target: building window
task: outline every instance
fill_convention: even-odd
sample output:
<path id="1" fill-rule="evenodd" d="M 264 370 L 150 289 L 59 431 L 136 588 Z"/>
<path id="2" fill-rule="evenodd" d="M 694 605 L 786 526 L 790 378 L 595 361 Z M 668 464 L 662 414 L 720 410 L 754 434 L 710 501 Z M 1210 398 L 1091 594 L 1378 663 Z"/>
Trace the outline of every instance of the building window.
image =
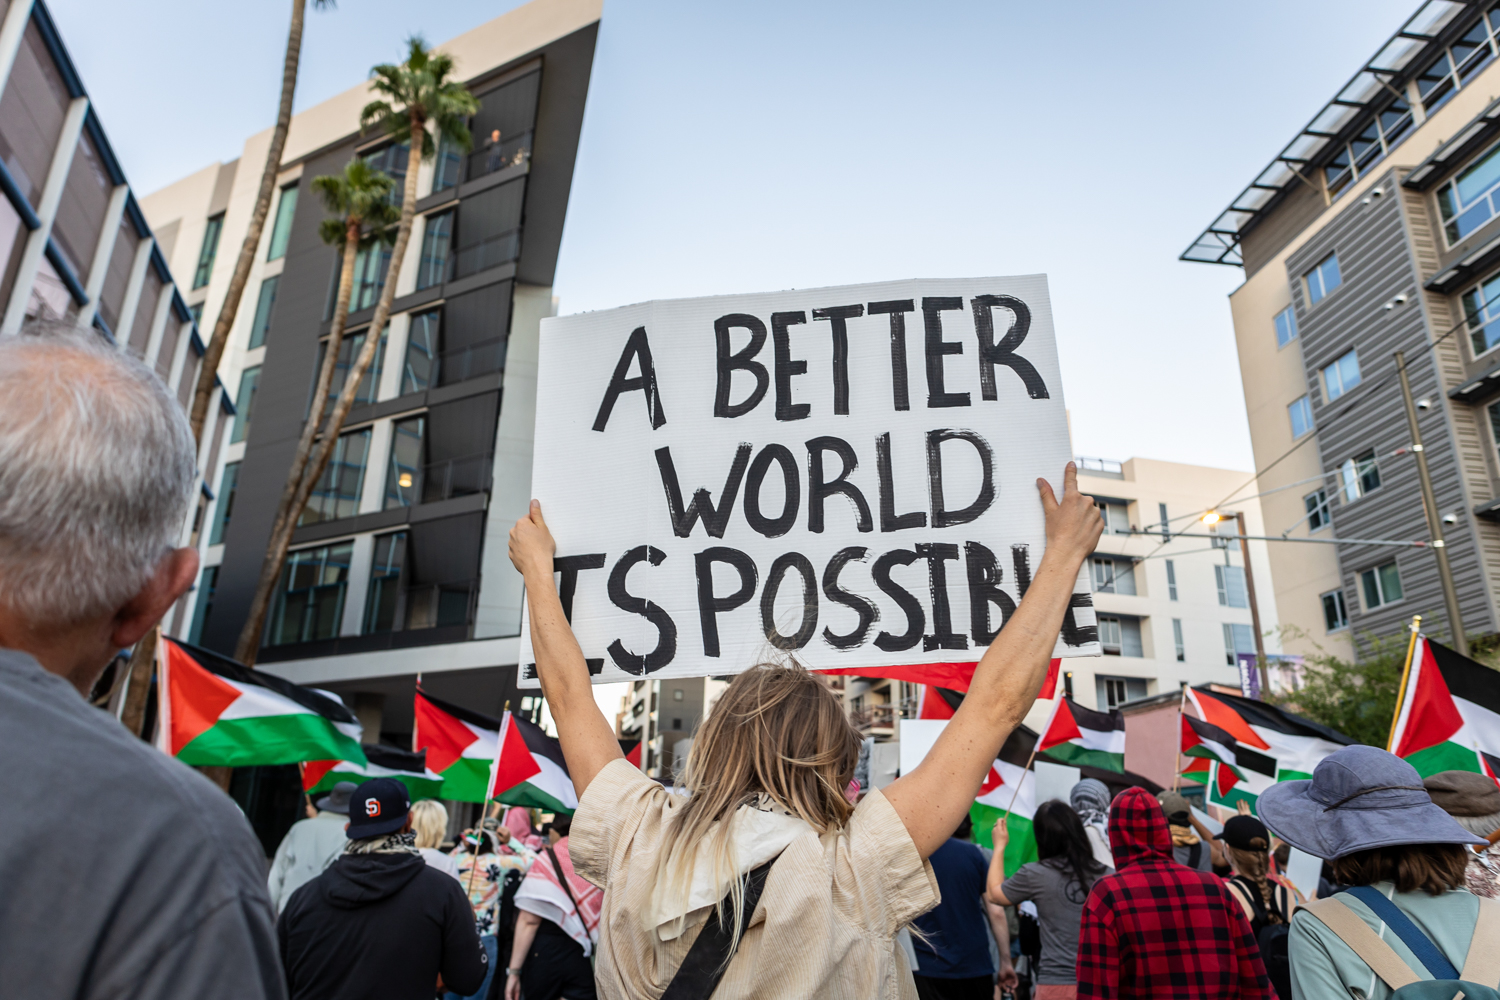
<path id="1" fill-rule="evenodd" d="M 221 213 L 208 219 L 193 282 L 192 289 L 205 287 L 209 282 L 225 216 Z"/>
<path id="2" fill-rule="evenodd" d="M 1309 397 L 1304 394 L 1287 407 L 1294 439 L 1301 438 L 1313 429 L 1313 417 Z"/>
<path id="3" fill-rule="evenodd" d="M 267 644 L 271 646 L 336 638 L 339 634 L 353 544 L 346 542 L 288 553 L 267 636 Z"/>
<path id="4" fill-rule="evenodd" d="M 1105 534 L 1131 535 L 1131 527 L 1128 510 L 1128 503 L 1121 501 L 1099 500 L 1098 505 L 1105 523 Z"/>
<path id="5" fill-rule="evenodd" d="M 273 276 L 264 280 L 260 286 L 255 313 L 251 327 L 248 348 L 253 349 L 263 346 L 271 322 L 272 312 L 280 276 Z"/>
<path id="6" fill-rule="evenodd" d="M 453 211 L 449 211 L 425 217 L 424 233 L 416 283 L 416 289 L 421 290 L 441 284 L 446 278 L 452 241 Z"/>
<path id="7" fill-rule="evenodd" d="M 236 412 L 231 437 L 231 443 L 237 443 L 245 440 L 249 432 L 258 381 L 261 369 L 258 366 L 246 369 L 242 374 L 239 389 L 235 399 Z"/>
<path id="8" fill-rule="evenodd" d="M 1360 575 L 1365 608 L 1372 609 L 1399 601 L 1404 597 L 1398 566 L 1394 560 L 1364 571 Z"/>
<path id="9" fill-rule="evenodd" d="M 204 303 L 200 302 L 188 307 L 192 324 L 201 329 L 201 324 L 204 307 Z"/>
<path id="10" fill-rule="evenodd" d="M 423 391 L 435 384 L 438 359 L 441 309 L 434 309 L 412 316 L 410 321 L 406 355 L 402 370 L 401 395 Z"/>
<path id="11" fill-rule="evenodd" d="M 1243 567 L 1215 565 L 1215 573 L 1218 601 L 1221 606 L 1240 608 L 1249 607 Z"/>
<path id="12" fill-rule="evenodd" d="M 237 484 L 238 469 L 241 463 L 233 462 L 225 465 L 221 478 L 213 524 L 210 534 L 209 545 L 222 544 L 230 520 Z"/>
<path id="13" fill-rule="evenodd" d="M 1326 399 L 1331 402 L 1353 389 L 1362 381 L 1362 377 L 1356 350 L 1352 349 L 1322 369 Z"/>
<path id="14" fill-rule="evenodd" d="M 366 604 L 363 633 L 368 634 L 394 631 L 397 627 L 407 536 L 405 531 L 376 537 L 374 547 L 374 555 Z"/>
<path id="15" fill-rule="evenodd" d="M 1288 306 L 1275 316 L 1274 321 L 1278 348 L 1283 348 L 1296 339 L 1297 333 L 1293 307 Z"/>
<path id="16" fill-rule="evenodd" d="M 381 245 L 357 250 L 349 309 L 351 313 L 375 306 L 383 289 L 388 272 L 392 253 L 391 248 Z M 336 271 L 334 278 L 336 288 L 339 276 Z"/>
<path id="17" fill-rule="evenodd" d="M 354 516 L 358 511 L 371 434 L 369 427 L 340 435 L 321 477 L 311 493 L 298 521 L 299 526 Z"/>
<path id="18" fill-rule="evenodd" d="M 1253 628 L 1249 624 L 1227 623 L 1222 624 L 1226 654 L 1226 663 L 1230 666 L 1236 666 L 1238 654 L 1256 655 L 1255 640 Z"/>
<path id="19" fill-rule="evenodd" d="M 1492 433 L 1492 438 L 1498 450 L 1500 450 L 1500 402 L 1489 404 L 1487 409 Z"/>
<path id="20" fill-rule="evenodd" d="M 1327 632 L 1334 632 L 1348 627 L 1348 617 L 1343 594 L 1341 590 L 1335 590 L 1320 595 Z"/>
<path id="21" fill-rule="evenodd" d="M 198 593 L 188 634 L 188 642 L 195 644 L 200 643 L 203 631 L 209 619 L 214 595 L 219 567 L 211 566 L 203 569 L 198 586 Z"/>
<path id="22" fill-rule="evenodd" d="M 445 132 L 439 141 L 436 157 L 432 193 L 456 187 L 461 181 L 462 167 L 465 153 Z"/>
<path id="23" fill-rule="evenodd" d="M 1500 343 L 1500 273 L 1465 293 L 1462 299 L 1472 350 L 1476 357 L 1487 352 Z M 1500 191 L 1495 197 L 1500 198 Z M 1499 146 L 1496 154 L 1500 154 Z"/>
<path id="24" fill-rule="evenodd" d="M 1175 653 L 1176 662 L 1185 662 L 1185 649 L 1182 624 L 1181 620 L 1174 618 L 1172 622 Z"/>
<path id="25" fill-rule="evenodd" d="M 1109 711 L 1129 702 L 1147 697 L 1147 683 L 1145 679 L 1120 677 L 1096 676 L 1096 702 L 1100 710 Z"/>
<path id="26" fill-rule="evenodd" d="M 1094 557 L 1091 560 L 1095 592 L 1136 595 L 1132 560 Z"/>
<path id="27" fill-rule="evenodd" d="M 1341 275 L 1336 253 L 1331 253 L 1304 275 L 1306 286 L 1311 304 L 1316 304 L 1341 285 Z"/>
<path id="28" fill-rule="evenodd" d="M 332 411 L 359 354 L 363 347 L 368 329 L 346 335 L 340 344 L 339 352 L 323 409 L 324 418 Z M 383 332 L 375 356 L 356 389 L 354 405 L 367 405 L 375 401 L 382 370 L 387 337 L 388 326 Z M 328 343 L 325 339 L 320 343 L 317 368 L 314 375 L 321 369 Z"/>
<path id="29" fill-rule="evenodd" d="M 1324 169 L 1325 181 L 1330 199 L 1336 200 L 1351 184 L 1384 158 L 1393 147 L 1402 139 L 1412 126 L 1411 108 L 1404 99 L 1396 98 L 1353 139 L 1341 147 Z"/>
<path id="30" fill-rule="evenodd" d="M 1331 514 L 1326 490 L 1320 489 L 1304 497 L 1304 502 L 1310 531 L 1316 531 L 1331 524 Z"/>
<path id="31" fill-rule="evenodd" d="M 1416 80 L 1419 97 L 1428 116 L 1444 103 L 1493 57 L 1494 51 L 1484 19 L 1480 19 L 1467 33 L 1434 61 Z"/>
<path id="32" fill-rule="evenodd" d="M 1159 503 L 1159 520 L 1163 542 L 1169 542 L 1171 538 L 1170 522 L 1168 517 L 1167 506 L 1165 503 Z"/>
<path id="33" fill-rule="evenodd" d="M 1134 616 L 1100 615 L 1097 617 L 1101 644 L 1106 655 L 1117 655 L 1139 657 L 1143 656 L 1143 649 L 1140 619 Z"/>
<path id="34" fill-rule="evenodd" d="M 410 159 L 408 144 L 390 144 L 362 157 L 370 166 L 389 175 L 394 182 L 389 198 L 391 204 L 400 206 L 404 200 L 405 180 Z"/>
<path id="35" fill-rule="evenodd" d="M 394 421 L 391 447 L 382 509 L 389 509 L 411 506 L 420 502 L 424 464 L 425 415 Z"/>
<path id="36" fill-rule="evenodd" d="M 1351 503 L 1381 486 L 1380 474 L 1373 450 L 1360 455 L 1346 460 L 1340 468 L 1340 475 L 1345 503 Z"/>
<path id="37" fill-rule="evenodd" d="M 267 260 L 272 261 L 284 257 L 287 251 L 290 235 L 290 231 L 298 200 L 299 188 L 294 185 L 282 189 L 275 216 L 270 239 Z"/>
<path id="38" fill-rule="evenodd" d="M 1453 246 L 1481 227 L 1497 214 L 1495 199 L 1500 196 L 1500 146 L 1496 145 L 1437 190 L 1437 198 L 1448 246 Z"/>
<path id="39" fill-rule="evenodd" d="M 1175 601 L 1178 600 L 1178 595 L 1174 561 L 1169 559 L 1165 561 L 1168 586 L 1169 600 Z"/>
<path id="40" fill-rule="evenodd" d="M 685 699 L 684 689 L 680 688 L 673 688 L 673 700 L 680 702 Z"/>

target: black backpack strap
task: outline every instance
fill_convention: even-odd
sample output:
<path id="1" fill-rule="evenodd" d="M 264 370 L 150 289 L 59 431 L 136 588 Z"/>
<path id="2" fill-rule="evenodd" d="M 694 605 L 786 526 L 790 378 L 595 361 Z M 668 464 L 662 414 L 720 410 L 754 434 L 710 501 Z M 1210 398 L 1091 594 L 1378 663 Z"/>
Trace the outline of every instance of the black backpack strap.
<path id="1" fill-rule="evenodd" d="M 1202 840 L 1193 843 L 1190 847 L 1188 858 L 1187 867 L 1198 871 L 1202 855 Z"/>
<path id="2" fill-rule="evenodd" d="M 661 996 L 660 1000 L 709 1000 L 725 973 L 733 956 L 733 925 L 720 921 L 721 907 L 715 907 L 712 911 L 681 965 Z M 761 896 L 770 870 L 776 858 L 748 872 L 743 893 L 739 920 L 742 928 L 747 927 Z"/>

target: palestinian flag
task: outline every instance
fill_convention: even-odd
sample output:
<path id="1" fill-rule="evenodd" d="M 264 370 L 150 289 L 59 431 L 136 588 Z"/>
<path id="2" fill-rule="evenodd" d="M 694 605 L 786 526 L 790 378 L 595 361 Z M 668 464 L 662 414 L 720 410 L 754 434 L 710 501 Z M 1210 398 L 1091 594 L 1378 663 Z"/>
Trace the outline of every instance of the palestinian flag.
<path id="1" fill-rule="evenodd" d="M 1236 753 L 1237 741 L 1227 732 L 1207 722 L 1182 714 L 1181 718 L 1181 753 L 1193 757 L 1206 758 L 1232 764 L 1236 763 Z"/>
<path id="2" fill-rule="evenodd" d="M 1212 776 L 1213 761 L 1202 757 L 1193 757 L 1188 760 L 1179 775 L 1183 780 L 1199 784 L 1206 784 Z"/>
<path id="3" fill-rule="evenodd" d="M 620 739 L 619 742 L 621 751 L 628 763 L 639 770 L 642 762 L 642 741 L 638 739 L 632 740 Z"/>
<path id="4" fill-rule="evenodd" d="M 157 744 L 163 751 L 190 765 L 231 767 L 290 764 L 315 759 L 343 759 L 365 762 L 360 743 L 362 729 L 356 717 L 337 697 L 253 669 L 200 647 L 162 637 L 157 648 L 159 730 Z"/>
<path id="5" fill-rule="evenodd" d="M 898 680 L 947 690 L 960 694 L 967 693 L 977 664 L 978 661 L 878 667 L 840 668 L 819 670 L 815 673 Z M 1046 701 L 1054 698 L 1060 671 L 1060 659 L 1054 658 L 1049 661 L 1049 667 L 1038 700 Z"/>
<path id="6" fill-rule="evenodd" d="M 420 690 L 416 692 L 414 747 L 427 750 L 427 767 L 443 776 L 441 798 L 459 801 L 482 802 L 492 800 L 555 812 L 572 813 L 578 802 L 558 741 L 546 735 L 538 726 L 507 711 L 501 720 L 445 702 Z"/>
<path id="7" fill-rule="evenodd" d="M 1234 741 L 1225 747 L 1232 752 L 1233 758 L 1215 763 L 1208 785 L 1208 802 L 1232 808 L 1243 799 L 1253 808 L 1261 791 L 1279 781 L 1309 778 L 1319 760 L 1354 741 L 1343 734 L 1268 703 L 1221 693 L 1204 686 L 1189 689 L 1188 696 L 1202 723 Z"/>
<path id="8" fill-rule="evenodd" d="M 1026 764 L 1037 736 L 1024 726 L 1018 726 L 1007 740 L 981 786 L 971 811 L 974 843 L 987 847 L 993 847 L 993 828 L 997 822 L 1004 820 L 1009 837 L 1004 858 L 1005 872 L 1013 875 L 1021 865 L 1038 858 L 1032 823 L 1036 807 L 1035 774 Z"/>
<path id="9" fill-rule="evenodd" d="M 1075 766 L 1090 766 L 1119 773 L 1124 773 L 1125 723 L 1121 711 L 1099 712 L 1084 708 L 1068 697 L 1058 699 L 1051 715 L 1043 730 L 1037 749 L 1060 762 Z"/>
<path id="10" fill-rule="evenodd" d="M 413 801 L 440 797 L 443 776 L 426 769 L 425 753 L 414 753 L 387 746 L 366 744 L 362 746 L 367 763 L 344 760 L 309 761 L 303 767 L 303 786 L 306 794 L 315 795 L 331 790 L 335 784 L 345 781 L 360 783 L 366 780 L 381 777 L 395 778 L 407 786 Z"/>
<path id="11" fill-rule="evenodd" d="M 1424 778 L 1445 770 L 1487 772 L 1483 755 L 1500 756 L 1500 673 L 1423 636 L 1418 637 L 1405 690 L 1390 744 L 1394 753 L 1408 760 Z"/>

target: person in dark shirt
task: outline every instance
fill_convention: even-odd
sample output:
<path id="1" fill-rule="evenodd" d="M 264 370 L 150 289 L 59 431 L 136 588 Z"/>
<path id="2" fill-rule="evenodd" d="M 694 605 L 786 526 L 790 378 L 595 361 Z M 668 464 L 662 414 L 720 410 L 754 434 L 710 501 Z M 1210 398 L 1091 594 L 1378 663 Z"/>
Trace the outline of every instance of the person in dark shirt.
<path id="1" fill-rule="evenodd" d="M 920 1000 L 993 1000 L 996 970 L 992 962 L 986 930 L 995 937 L 1003 955 L 1008 956 L 1008 934 L 992 926 L 990 912 L 983 903 L 988 865 L 980 849 L 967 840 L 972 830 L 972 820 L 966 815 L 955 833 L 929 857 L 941 895 L 941 903 L 912 922 L 918 931 L 911 936 L 918 963 L 914 978 Z"/>
<path id="2" fill-rule="evenodd" d="M 464 889 L 451 875 L 429 866 L 414 845 L 407 788 L 395 779 L 377 778 L 360 784 L 351 801 L 346 852 L 317 878 L 299 888 L 290 899 L 276 928 L 291 1000 L 353 1000 L 377 996 L 385 1000 L 430 1000 L 440 986 L 464 996 L 474 993 L 483 984 L 488 963 Z"/>

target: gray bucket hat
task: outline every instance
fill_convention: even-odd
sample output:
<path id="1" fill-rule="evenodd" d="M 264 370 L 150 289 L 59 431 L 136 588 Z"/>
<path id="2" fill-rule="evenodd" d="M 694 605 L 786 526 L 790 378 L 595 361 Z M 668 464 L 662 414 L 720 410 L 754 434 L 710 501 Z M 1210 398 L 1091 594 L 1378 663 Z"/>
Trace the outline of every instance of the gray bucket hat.
<path id="1" fill-rule="evenodd" d="M 315 803 L 315 807 L 322 811 L 348 815 L 351 798 L 358 786 L 354 782 L 339 782 L 332 787 L 329 794 L 318 799 Z"/>
<path id="2" fill-rule="evenodd" d="M 1294 847 L 1327 861 L 1367 849 L 1412 844 L 1472 844 L 1483 843 L 1433 803 L 1415 767 L 1393 754 L 1371 746 L 1355 745 L 1338 750 L 1317 764 L 1312 779 L 1276 783 L 1262 792 L 1257 801 L 1257 812 L 1270 831 Z"/>

